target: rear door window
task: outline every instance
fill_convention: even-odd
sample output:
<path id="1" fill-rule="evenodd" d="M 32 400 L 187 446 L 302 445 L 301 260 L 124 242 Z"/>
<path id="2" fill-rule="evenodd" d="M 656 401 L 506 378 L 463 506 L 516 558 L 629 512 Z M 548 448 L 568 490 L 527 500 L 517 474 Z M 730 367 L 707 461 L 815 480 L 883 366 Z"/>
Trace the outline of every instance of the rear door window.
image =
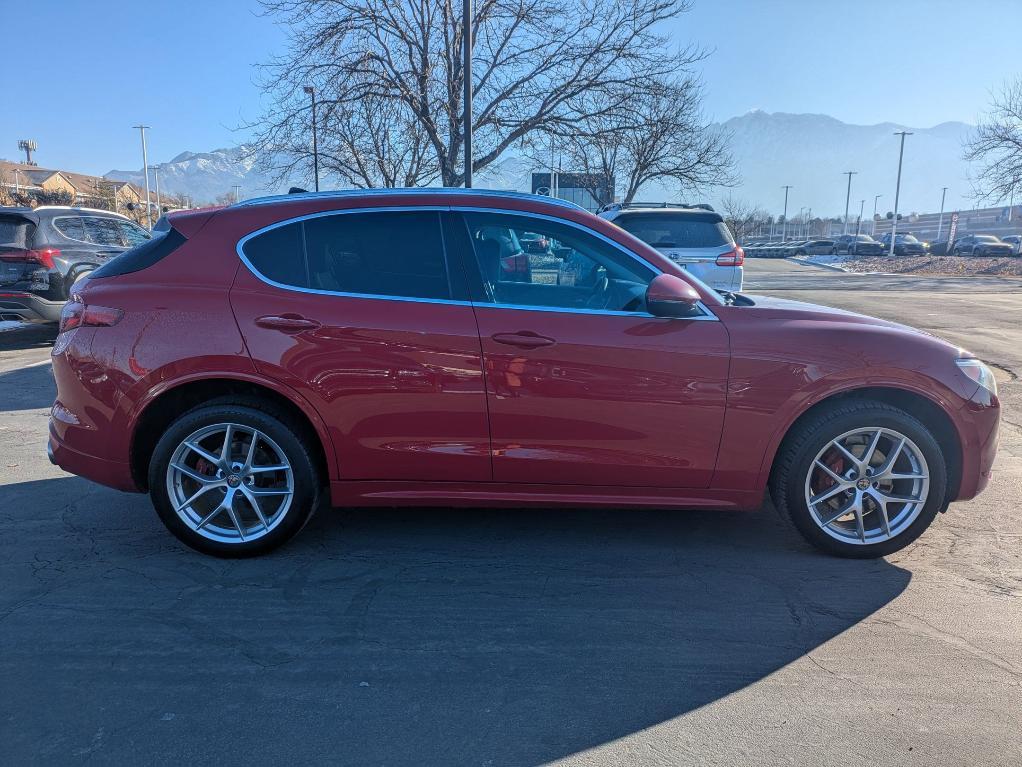
<path id="1" fill-rule="evenodd" d="M 729 230 L 720 217 L 712 214 L 627 213 L 614 219 L 614 223 L 655 248 L 715 248 L 734 244 Z"/>
<path id="2" fill-rule="evenodd" d="M 133 247 L 141 244 L 150 239 L 151 235 L 140 227 L 129 221 L 121 220 L 117 220 L 116 222 L 122 241 L 129 247 Z"/>
<path id="3" fill-rule="evenodd" d="M 89 241 L 98 245 L 105 246 L 124 247 L 125 243 L 122 236 L 116 219 L 94 216 L 88 216 L 81 219 Z"/>
<path id="4" fill-rule="evenodd" d="M 402 211 L 397 212 L 349 213 L 315 217 L 273 228 L 248 240 L 242 247 L 245 258 L 260 275 L 281 285 L 342 294 L 443 300 L 452 298 L 438 215 L 437 211 Z"/>

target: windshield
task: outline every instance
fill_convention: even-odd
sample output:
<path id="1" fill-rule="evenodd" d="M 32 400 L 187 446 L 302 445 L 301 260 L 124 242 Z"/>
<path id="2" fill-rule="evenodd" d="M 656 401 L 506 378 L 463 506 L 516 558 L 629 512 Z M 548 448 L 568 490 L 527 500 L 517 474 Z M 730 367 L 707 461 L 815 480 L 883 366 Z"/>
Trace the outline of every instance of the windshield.
<path id="1" fill-rule="evenodd" d="M 729 230 L 720 217 L 715 215 L 648 213 L 628 213 L 617 217 L 614 222 L 630 233 L 652 246 L 658 248 L 715 248 L 734 244 Z"/>
<path id="2" fill-rule="evenodd" d="M 977 235 L 975 238 L 976 240 L 984 242 L 999 242 L 999 239 L 997 237 L 990 235 Z"/>
<path id="3" fill-rule="evenodd" d="M 897 235 L 897 241 L 908 243 L 918 243 L 919 241 L 915 236 L 911 235 Z"/>

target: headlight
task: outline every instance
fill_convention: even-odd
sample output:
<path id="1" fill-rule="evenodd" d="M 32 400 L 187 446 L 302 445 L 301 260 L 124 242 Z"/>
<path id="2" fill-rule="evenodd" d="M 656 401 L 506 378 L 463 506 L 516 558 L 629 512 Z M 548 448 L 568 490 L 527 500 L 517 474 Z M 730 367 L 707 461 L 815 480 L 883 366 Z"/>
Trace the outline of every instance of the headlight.
<path id="1" fill-rule="evenodd" d="M 996 396 L 997 394 L 997 382 L 990 368 L 978 359 L 969 358 L 955 360 L 956 364 L 963 373 L 982 387 Z"/>

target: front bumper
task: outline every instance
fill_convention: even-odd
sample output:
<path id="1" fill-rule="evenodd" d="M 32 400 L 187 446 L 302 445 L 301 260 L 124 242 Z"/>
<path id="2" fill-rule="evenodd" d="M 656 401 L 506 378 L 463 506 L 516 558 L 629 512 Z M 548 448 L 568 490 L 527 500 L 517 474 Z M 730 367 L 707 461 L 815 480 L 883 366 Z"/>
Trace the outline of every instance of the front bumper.
<path id="1" fill-rule="evenodd" d="M 34 293 L 23 291 L 0 290 L 0 316 L 9 317 L 16 317 L 25 321 L 36 322 L 58 322 L 65 302 L 47 300 Z"/>

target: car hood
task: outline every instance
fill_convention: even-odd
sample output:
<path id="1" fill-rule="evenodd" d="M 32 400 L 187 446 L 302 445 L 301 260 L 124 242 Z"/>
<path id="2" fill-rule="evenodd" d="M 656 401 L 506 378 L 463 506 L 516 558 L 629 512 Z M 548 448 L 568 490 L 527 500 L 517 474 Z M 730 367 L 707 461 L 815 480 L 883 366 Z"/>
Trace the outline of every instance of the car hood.
<path id="1" fill-rule="evenodd" d="M 754 302 L 754 306 L 742 307 L 742 311 L 756 313 L 758 319 L 812 322 L 844 323 L 864 325 L 901 331 L 915 335 L 936 338 L 931 334 L 910 326 L 836 308 L 768 296 L 743 294 L 747 298 Z"/>

